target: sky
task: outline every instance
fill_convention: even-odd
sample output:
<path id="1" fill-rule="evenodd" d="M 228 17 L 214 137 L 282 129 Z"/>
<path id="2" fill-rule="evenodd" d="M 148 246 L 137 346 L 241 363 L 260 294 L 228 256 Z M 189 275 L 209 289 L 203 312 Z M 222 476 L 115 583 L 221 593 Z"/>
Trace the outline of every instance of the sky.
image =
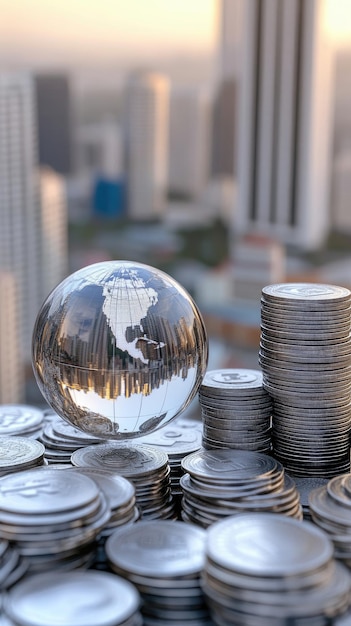
<path id="1" fill-rule="evenodd" d="M 17 61 L 44 65 L 53 62 L 64 62 L 71 61 L 73 65 L 113 61 L 117 58 L 125 56 L 151 56 L 177 53 L 181 51 L 196 54 L 202 54 L 214 50 L 217 38 L 218 0 L 0 0 L 0 58 L 2 63 L 13 63 Z"/>
<path id="2" fill-rule="evenodd" d="M 218 44 L 220 0 L 0 0 L 0 66 L 13 65 L 45 67 L 55 64 L 77 67 L 98 66 L 142 58 L 148 60 L 176 54 L 201 56 L 215 53 Z M 325 0 L 328 30 L 337 47 L 349 46 L 351 41 L 351 0 Z"/>

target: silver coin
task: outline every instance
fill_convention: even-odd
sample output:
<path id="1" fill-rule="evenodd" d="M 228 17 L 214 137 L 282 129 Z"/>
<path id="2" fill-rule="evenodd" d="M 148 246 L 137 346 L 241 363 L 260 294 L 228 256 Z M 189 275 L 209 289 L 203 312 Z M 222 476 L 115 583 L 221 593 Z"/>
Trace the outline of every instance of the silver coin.
<path id="1" fill-rule="evenodd" d="M 118 529 L 107 541 L 105 548 L 108 561 L 128 572 L 151 577 L 164 579 L 192 575 L 201 571 L 204 563 L 206 534 L 198 527 L 185 525 L 177 521 L 149 521 Z"/>
<path id="2" fill-rule="evenodd" d="M 0 436 L 18 434 L 20 434 L 26 431 L 36 428 L 42 424 L 44 417 L 44 412 L 33 406 L 21 404 L 2 404 L 0 407 Z"/>
<path id="3" fill-rule="evenodd" d="M 220 483 L 229 482 L 233 484 L 242 482 L 243 480 L 252 479 L 258 477 L 267 478 L 276 472 L 278 466 L 277 461 L 268 456 L 253 452 L 249 452 L 237 450 L 218 450 L 208 451 L 204 450 L 189 455 L 183 459 L 182 464 L 183 470 L 195 476 L 209 481 L 213 480 Z"/>
<path id="4" fill-rule="evenodd" d="M 195 451 L 201 447 L 202 427 L 194 430 L 182 427 L 176 423 L 163 427 L 163 428 L 153 433 L 138 438 L 138 443 L 150 445 L 167 453 L 170 461 L 173 455 L 184 455 Z"/>
<path id="5" fill-rule="evenodd" d="M 290 576 L 297 575 L 317 569 L 328 563 L 333 555 L 333 545 L 327 536 L 318 528 L 306 522 L 302 524 L 298 521 L 282 515 L 271 513 L 260 514 L 244 513 L 239 516 L 235 516 L 216 523 L 208 530 L 207 541 L 207 554 L 212 561 L 227 569 L 250 575 L 261 576 Z"/>
<path id="6" fill-rule="evenodd" d="M 0 479 L 0 509 L 5 512 L 16 513 L 45 513 L 64 512 L 84 506 L 96 500 L 99 494 L 99 489 L 93 480 L 78 473 L 66 472 L 48 469 L 44 472 L 36 469 L 32 469 L 7 475 Z"/>
<path id="7" fill-rule="evenodd" d="M 240 369 L 233 369 L 227 368 L 220 370 L 215 370 L 207 371 L 200 387 L 202 391 L 209 389 L 212 393 L 216 390 L 221 390 L 221 392 L 239 393 L 243 390 L 256 390 L 260 391 L 262 388 L 262 373 L 260 370 Z"/>
<path id="8" fill-rule="evenodd" d="M 331 301 L 344 301 L 350 299 L 351 293 L 347 288 L 336 286 L 335 285 L 307 283 L 281 283 L 266 286 L 262 289 L 262 293 L 267 299 L 292 300 L 302 301 L 304 302 L 317 301 L 323 303 Z"/>
<path id="9" fill-rule="evenodd" d="M 135 493 L 135 485 L 127 479 L 114 473 L 108 471 L 95 468 L 75 467 L 70 471 L 77 471 L 93 479 L 107 496 L 112 509 L 116 509 L 125 506 L 132 501 L 134 501 Z"/>
<path id="10" fill-rule="evenodd" d="M 10 437 L 0 437 L 0 470 L 7 468 L 13 468 L 29 465 L 42 460 L 44 456 L 45 448 L 40 442 L 24 437 L 12 436 Z"/>
<path id="11" fill-rule="evenodd" d="M 32 626 L 117 626 L 122 624 L 138 611 L 140 604 L 140 597 L 133 585 L 111 573 L 94 571 L 74 572 L 49 572 L 31 577 L 18 583 L 9 593 L 5 603 L 5 613 L 17 623 Z"/>
<path id="12" fill-rule="evenodd" d="M 76 466 L 87 467 L 97 467 L 101 469 L 113 470 L 125 477 L 146 475 L 156 471 L 167 465 L 168 461 L 168 457 L 166 453 L 151 446 L 145 444 L 141 445 L 125 445 L 113 442 L 113 443 L 98 444 L 82 448 L 74 452 L 71 457 L 72 464 Z"/>

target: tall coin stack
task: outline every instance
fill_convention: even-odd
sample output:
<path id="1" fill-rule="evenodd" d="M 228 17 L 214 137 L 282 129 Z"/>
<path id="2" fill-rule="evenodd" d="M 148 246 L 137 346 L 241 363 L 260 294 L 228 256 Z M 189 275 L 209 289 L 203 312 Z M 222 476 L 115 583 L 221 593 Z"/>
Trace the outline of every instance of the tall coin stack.
<path id="1" fill-rule="evenodd" d="M 203 446 L 208 449 L 219 448 L 227 448 L 248 450 L 266 453 L 271 452 L 271 425 L 272 403 L 270 396 L 263 387 L 263 379 L 261 370 L 241 369 L 222 369 L 207 371 L 199 390 L 199 401 L 201 408 L 203 427 Z"/>
<path id="2" fill-rule="evenodd" d="M 263 374 L 263 384 L 273 400 L 272 438 L 274 455 L 293 476 L 319 476 L 327 478 L 350 471 L 350 397 L 351 375 L 350 310 L 351 292 L 345 288 L 331 285 L 302 283 L 287 283 L 268 286 L 262 289 L 261 306 L 261 334 L 259 360 Z"/>

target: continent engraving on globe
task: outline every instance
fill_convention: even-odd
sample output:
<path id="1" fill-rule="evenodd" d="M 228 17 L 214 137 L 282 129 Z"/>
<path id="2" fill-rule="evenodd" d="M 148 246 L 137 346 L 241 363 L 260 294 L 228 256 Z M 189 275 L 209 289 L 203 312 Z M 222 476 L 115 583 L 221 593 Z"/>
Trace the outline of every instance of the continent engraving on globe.
<path id="1" fill-rule="evenodd" d="M 57 413 L 76 428 L 93 435 L 109 439 L 125 439 L 144 435 L 163 426 L 183 411 L 195 396 L 206 371 L 208 356 L 207 334 L 200 311 L 191 297 L 182 286 L 167 274 L 148 265 L 126 261 L 109 261 L 82 268 L 61 282 L 49 295 L 40 310 L 33 331 L 32 354 L 33 368 L 39 388 L 47 401 Z"/>

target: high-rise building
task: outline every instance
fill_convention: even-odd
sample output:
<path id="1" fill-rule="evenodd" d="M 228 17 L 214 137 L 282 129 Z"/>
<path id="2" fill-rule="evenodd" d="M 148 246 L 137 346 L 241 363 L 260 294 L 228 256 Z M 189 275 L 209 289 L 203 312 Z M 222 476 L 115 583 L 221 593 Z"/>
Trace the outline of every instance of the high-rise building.
<path id="1" fill-rule="evenodd" d="M 200 90 L 180 88 L 176 88 L 171 90 L 170 111 L 169 164 L 169 190 L 175 194 L 196 198 L 204 189 L 207 183 L 209 174 L 211 133 L 210 104 L 209 95 Z"/>
<path id="2" fill-rule="evenodd" d="M 235 146 L 237 135 L 237 109 L 240 71 L 241 71 L 241 47 L 243 8 L 243 0 L 222 0 L 220 4 L 219 21 L 219 53 L 216 85 L 213 106 L 213 127 L 212 148 L 212 175 L 218 177 L 234 176 L 236 172 L 236 161 Z"/>
<path id="3" fill-rule="evenodd" d="M 10 361 L 19 355 L 20 363 L 12 366 L 18 372 L 12 388 L 23 397 L 24 391 L 23 383 L 26 371 L 31 371 L 31 349 L 33 328 L 38 311 L 48 292 L 63 278 L 67 268 L 67 229 L 65 201 L 61 177 L 45 171 L 38 177 L 37 143 L 34 78 L 27 73 L 0 74 L 0 271 L 4 276 L 6 290 L 1 288 L 1 332 L 0 341 L 2 353 L 12 345 L 13 355 L 8 354 L 8 366 L 10 371 Z M 13 339 L 12 323 L 10 318 L 16 321 L 16 343 Z M 7 295 L 12 302 L 5 303 Z M 1 368 L 5 361 L 1 355 Z"/>
<path id="4" fill-rule="evenodd" d="M 166 76 L 157 73 L 140 71 L 133 73 L 127 82 L 126 89 L 125 133 L 126 149 L 126 171 L 128 214 L 131 219 L 140 220 L 148 220 L 162 217 L 166 205 L 168 181 L 169 108 L 169 82 Z"/>
<path id="5" fill-rule="evenodd" d="M 35 79 L 37 110 L 38 144 L 39 164 L 53 168 L 58 173 L 66 175 L 72 173 L 73 163 L 73 138 L 72 134 L 73 112 L 69 77 L 64 74 L 38 74 Z"/>
<path id="6" fill-rule="evenodd" d="M 37 163 L 35 110 L 34 105 L 34 87 L 32 77 L 26 74 L 0 74 L 0 248 L 0 270 L 13 274 L 17 296 L 15 308 L 20 312 L 17 330 L 23 362 L 30 358 L 31 333 L 38 308 L 40 277 L 40 253 L 38 245 L 39 208 L 37 183 L 35 174 Z"/>
<path id="7" fill-rule="evenodd" d="M 24 401 L 24 370 L 20 351 L 21 347 L 20 335 L 18 331 L 20 327 L 20 312 L 16 290 L 15 277 L 13 273 L 0 271 L 0 376 L 0 404 L 19 403 Z"/>
<path id="8" fill-rule="evenodd" d="M 39 175 L 40 221 L 40 230 L 38 234 L 38 246 L 40 246 L 40 255 L 41 259 L 40 270 L 41 277 L 40 284 L 40 293 L 41 303 L 47 297 L 50 292 L 68 273 L 68 244 L 67 221 L 67 205 L 65 181 L 64 177 L 56 173 L 49 168 L 40 168 Z"/>
<path id="9" fill-rule="evenodd" d="M 255 232 L 265 234 L 302 249 L 317 249 L 323 242 L 329 230 L 329 200 L 332 109 L 331 87 L 332 67 L 331 49 L 325 27 L 323 0 L 247 0 L 243 6 L 243 44 L 241 57 L 242 67 L 240 78 L 237 171 L 238 194 L 234 228 L 237 233 Z"/>

